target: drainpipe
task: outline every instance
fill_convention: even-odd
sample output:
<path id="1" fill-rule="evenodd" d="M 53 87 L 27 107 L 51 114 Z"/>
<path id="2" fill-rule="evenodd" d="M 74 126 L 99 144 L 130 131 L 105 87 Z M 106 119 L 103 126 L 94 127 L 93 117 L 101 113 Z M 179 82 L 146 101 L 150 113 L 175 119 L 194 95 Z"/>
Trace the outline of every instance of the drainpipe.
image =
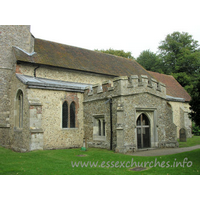
<path id="1" fill-rule="evenodd" d="M 34 71 L 34 77 L 36 77 L 36 70 L 41 66 L 39 66 L 35 68 Z"/>
<path id="2" fill-rule="evenodd" d="M 113 134 L 112 121 L 112 98 L 109 99 L 110 105 L 110 130 L 111 134 L 110 141 L 110 150 L 112 150 L 112 140 Z"/>

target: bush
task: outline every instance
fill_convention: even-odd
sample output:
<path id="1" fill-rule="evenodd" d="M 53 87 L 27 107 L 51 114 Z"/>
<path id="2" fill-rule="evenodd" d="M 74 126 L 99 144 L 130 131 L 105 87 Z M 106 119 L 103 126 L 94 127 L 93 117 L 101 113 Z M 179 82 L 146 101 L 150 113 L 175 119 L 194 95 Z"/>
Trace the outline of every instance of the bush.
<path id="1" fill-rule="evenodd" d="M 198 126 L 194 123 L 192 123 L 192 133 L 197 136 L 200 136 L 200 127 Z"/>

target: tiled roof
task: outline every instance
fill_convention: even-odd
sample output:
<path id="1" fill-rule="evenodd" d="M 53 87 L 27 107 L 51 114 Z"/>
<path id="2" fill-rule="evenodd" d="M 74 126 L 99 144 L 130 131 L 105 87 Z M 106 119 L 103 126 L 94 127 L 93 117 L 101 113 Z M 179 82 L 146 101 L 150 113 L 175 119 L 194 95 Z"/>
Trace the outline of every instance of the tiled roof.
<path id="1" fill-rule="evenodd" d="M 18 48 L 14 47 L 14 51 L 17 61 L 29 62 L 38 64 L 42 64 L 51 66 L 55 66 L 70 69 L 103 74 L 117 76 L 143 75 L 151 76 L 144 68 L 135 61 L 121 57 L 116 56 L 98 52 L 61 44 L 53 42 L 43 40 L 39 39 L 35 39 L 34 53 L 30 54 L 25 53 L 25 52 Z"/>
<path id="2" fill-rule="evenodd" d="M 173 76 L 162 74 L 155 72 L 148 71 L 156 80 L 165 84 L 166 86 L 166 91 L 167 95 L 174 97 L 183 98 L 184 98 L 186 102 L 187 100 L 187 102 L 191 100 L 191 98 L 190 96 L 186 91 L 176 80 Z"/>
<path id="3" fill-rule="evenodd" d="M 35 39 L 34 52 L 30 54 L 17 47 L 13 47 L 16 59 L 19 61 L 46 65 L 59 67 L 68 69 L 77 70 L 108 75 L 117 76 L 143 75 L 154 78 L 158 81 L 163 83 L 166 85 L 167 95 L 174 97 L 183 98 L 187 101 L 190 101 L 191 97 L 177 81 L 171 76 L 148 71 L 141 66 L 136 61 L 120 57 L 99 52 L 93 51 L 71 46 L 48 41 L 43 40 L 39 39 Z"/>

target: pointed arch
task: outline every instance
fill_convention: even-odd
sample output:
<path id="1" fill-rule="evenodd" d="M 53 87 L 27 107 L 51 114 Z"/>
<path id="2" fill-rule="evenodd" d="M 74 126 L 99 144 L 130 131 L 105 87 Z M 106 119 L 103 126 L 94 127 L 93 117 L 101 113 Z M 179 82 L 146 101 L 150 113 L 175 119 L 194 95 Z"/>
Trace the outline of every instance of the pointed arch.
<path id="1" fill-rule="evenodd" d="M 147 115 L 143 113 L 142 114 L 141 113 L 137 119 L 137 126 L 141 125 L 140 126 L 142 125 L 140 124 L 146 125 L 150 125 L 150 121 Z"/>
<path id="2" fill-rule="evenodd" d="M 138 116 L 140 117 L 138 117 L 136 122 L 137 126 L 136 125 L 137 131 L 137 144 L 138 148 L 146 148 L 150 147 L 150 121 L 146 114 L 143 113 Z"/>
<path id="3" fill-rule="evenodd" d="M 67 101 L 64 101 L 63 105 L 62 106 L 62 128 L 68 128 L 68 105 Z"/>
<path id="4" fill-rule="evenodd" d="M 76 108 L 74 100 L 70 105 L 70 128 L 75 128 L 76 126 Z"/>
<path id="5" fill-rule="evenodd" d="M 19 128 L 22 128 L 23 126 L 23 93 L 21 89 L 20 88 L 17 92 L 15 102 L 16 102 L 15 105 L 16 114 L 15 117 L 15 126 Z"/>

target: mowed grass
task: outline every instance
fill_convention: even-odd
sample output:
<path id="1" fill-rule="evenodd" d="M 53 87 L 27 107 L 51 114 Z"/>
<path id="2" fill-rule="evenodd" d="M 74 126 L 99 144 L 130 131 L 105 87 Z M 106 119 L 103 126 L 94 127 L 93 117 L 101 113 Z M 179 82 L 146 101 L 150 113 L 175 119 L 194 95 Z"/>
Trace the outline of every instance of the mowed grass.
<path id="1" fill-rule="evenodd" d="M 200 145 L 200 136 L 194 136 L 191 138 L 187 138 L 187 142 L 180 142 L 178 139 L 179 145 L 180 149 L 182 147 L 188 147 L 198 145 Z"/>
<path id="2" fill-rule="evenodd" d="M 0 174 L 3 175 L 174 175 L 183 174 L 200 175 L 200 149 L 195 150 L 188 152 L 177 154 L 165 156 L 145 157 L 134 156 L 115 153 L 111 151 L 103 149 L 90 148 L 86 151 L 81 151 L 81 149 L 71 149 L 53 150 L 35 151 L 24 153 L 13 152 L 12 150 L 0 147 Z M 140 171 L 132 171 L 129 169 L 134 167 L 139 164 L 142 168 L 146 162 L 146 170 Z M 186 162 L 182 168 L 180 165 L 177 168 L 176 166 L 179 161 L 182 165 L 185 158 Z M 88 163 L 88 167 L 81 167 L 81 162 L 83 165 L 83 162 Z M 97 164 L 96 168 L 95 166 L 91 167 L 89 162 Z M 72 163 L 76 162 L 77 166 L 72 167 Z M 84 157 L 80 157 L 77 155 L 85 155 Z M 152 164 L 149 166 L 148 162 Z"/>

